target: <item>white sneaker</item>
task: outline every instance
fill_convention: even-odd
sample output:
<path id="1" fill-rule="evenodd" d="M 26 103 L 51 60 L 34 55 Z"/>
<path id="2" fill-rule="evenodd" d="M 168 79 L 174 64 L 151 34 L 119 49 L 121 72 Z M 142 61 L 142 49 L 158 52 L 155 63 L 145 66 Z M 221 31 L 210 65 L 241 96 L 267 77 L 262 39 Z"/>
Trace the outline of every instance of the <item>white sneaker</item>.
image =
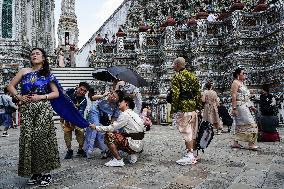
<path id="1" fill-rule="evenodd" d="M 192 164 L 192 165 L 197 163 L 197 162 L 193 154 L 191 153 L 186 155 L 181 159 L 176 161 L 177 164 L 182 165 L 188 165 Z"/>
<path id="2" fill-rule="evenodd" d="M 115 158 L 113 158 L 113 159 L 106 163 L 105 162 L 105 166 L 114 167 L 121 167 L 125 165 L 123 161 L 123 159 L 118 160 Z"/>
<path id="3" fill-rule="evenodd" d="M 128 159 L 129 163 L 133 164 L 137 162 L 138 158 L 138 155 L 136 154 L 130 154 L 128 157 Z"/>
<path id="4" fill-rule="evenodd" d="M 94 151 L 88 150 L 86 153 L 88 159 L 90 159 L 94 157 L 93 152 Z"/>

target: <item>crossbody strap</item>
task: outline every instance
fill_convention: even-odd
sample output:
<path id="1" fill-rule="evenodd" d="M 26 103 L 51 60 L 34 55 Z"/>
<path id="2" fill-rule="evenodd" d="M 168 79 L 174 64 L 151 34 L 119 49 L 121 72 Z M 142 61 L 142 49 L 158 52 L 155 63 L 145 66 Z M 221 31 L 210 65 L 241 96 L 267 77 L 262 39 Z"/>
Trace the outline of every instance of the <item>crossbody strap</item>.
<path id="1" fill-rule="evenodd" d="M 144 138 L 145 134 L 144 129 L 142 132 L 134 133 L 124 133 L 123 135 L 126 137 L 130 137 L 134 140 L 142 140 Z M 140 126 L 141 126 L 131 115 L 127 112 L 128 115 Z M 143 126 L 142 127 L 143 129 Z"/>
<path id="2" fill-rule="evenodd" d="M 128 115 L 140 126 L 141 126 L 131 115 L 127 112 Z M 142 125 L 142 127 L 143 127 L 143 126 Z"/>

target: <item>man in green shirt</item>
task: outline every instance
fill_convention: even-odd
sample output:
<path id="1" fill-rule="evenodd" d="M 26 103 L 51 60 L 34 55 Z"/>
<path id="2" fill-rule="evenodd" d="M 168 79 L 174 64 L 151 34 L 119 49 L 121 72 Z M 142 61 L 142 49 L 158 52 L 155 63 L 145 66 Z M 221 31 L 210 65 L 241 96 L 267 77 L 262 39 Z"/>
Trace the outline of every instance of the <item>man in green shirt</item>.
<path id="1" fill-rule="evenodd" d="M 176 115 L 176 120 L 177 126 L 185 142 L 187 153 L 184 157 L 176 162 L 181 165 L 194 164 L 197 162 L 193 154 L 194 145 L 198 129 L 198 120 L 196 111 L 202 109 L 202 103 L 201 99 L 200 86 L 197 78 L 194 73 L 190 72 L 185 69 L 185 59 L 181 57 L 178 58 L 173 61 L 173 68 L 177 73 L 172 79 L 172 102 L 171 113 Z"/>

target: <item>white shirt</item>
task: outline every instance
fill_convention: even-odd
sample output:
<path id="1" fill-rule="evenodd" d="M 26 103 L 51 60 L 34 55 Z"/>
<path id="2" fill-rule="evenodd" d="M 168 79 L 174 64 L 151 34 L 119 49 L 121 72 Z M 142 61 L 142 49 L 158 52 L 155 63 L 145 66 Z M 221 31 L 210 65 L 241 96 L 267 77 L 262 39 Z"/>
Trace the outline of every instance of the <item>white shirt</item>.
<path id="1" fill-rule="evenodd" d="M 119 115 L 118 119 L 108 126 L 96 126 L 96 130 L 102 132 L 110 131 L 111 132 L 122 128 L 126 133 L 136 133 L 143 132 L 144 126 L 143 120 L 141 119 L 139 115 L 132 110 L 131 109 L 127 109 Z M 129 144 L 130 148 L 135 151 L 137 152 L 141 151 L 143 147 L 143 143 L 142 140 L 134 140 L 129 137 L 127 137 Z"/>

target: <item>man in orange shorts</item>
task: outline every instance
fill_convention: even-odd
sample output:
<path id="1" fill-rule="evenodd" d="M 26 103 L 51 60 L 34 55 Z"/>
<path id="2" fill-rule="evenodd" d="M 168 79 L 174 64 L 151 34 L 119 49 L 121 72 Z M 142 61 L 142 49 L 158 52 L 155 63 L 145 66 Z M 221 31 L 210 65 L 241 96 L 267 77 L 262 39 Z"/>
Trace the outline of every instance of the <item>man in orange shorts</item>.
<path id="1" fill-rule="evenodd" d="M 73 156 L 73 151 L 71 148 L 72 134 L 73 130 L 75 133 L 76 139 L 79 144 L 79 148 L 77 154 L 81 156 L 86 157 L 86 154 L 83 148 L 85 138 L 84 137 L 84 129 L 78 127 L 62 119 L 61 118 L 61 122 L 64 132 L 64 139 L 68 150 L 66 154 L 65 159 L 71 159 Z M 88 91 L 90 87 L 88 83 L 84 82 L 80 82 L 78 87 L 74 89 L 68 89 L 67 88 L 66 93 L 72 101 L 81 114 L 84 116 L 84 112 L 86 108 L 87 104 L 87 100 L 85 96 Z"/>

